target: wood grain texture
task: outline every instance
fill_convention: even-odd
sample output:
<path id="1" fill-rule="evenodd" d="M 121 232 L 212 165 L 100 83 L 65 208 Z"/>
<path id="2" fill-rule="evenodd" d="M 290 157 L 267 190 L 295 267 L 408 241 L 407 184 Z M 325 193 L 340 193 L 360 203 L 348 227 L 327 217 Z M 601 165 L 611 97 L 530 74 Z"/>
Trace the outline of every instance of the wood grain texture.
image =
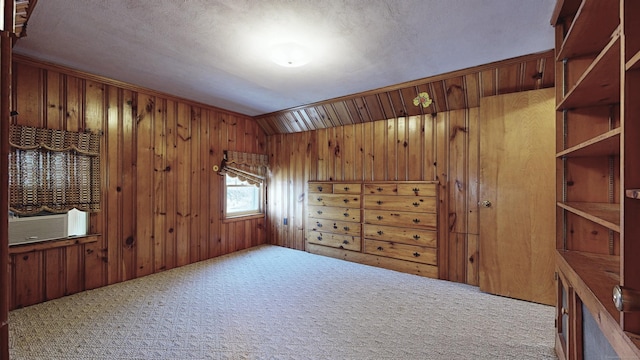
<path id="1" fill-rule="evenodd" d="M 132 279 L 267 242 L 267 230 L 264 218 L 225 223 L 221 219 L 222 182 L 211 166 L 220 164 L 223 149 L 267 153 L 266 136 L 258 124 L 251 118 L 94 76 L 86 76 L 75 71 L 29 60 L 13 62 L 15 84 L 12 95 L 20 115 L 13 119 L 17 124 L 102 133 L 102 211 L 91 215 L 90 230 L 101 235 L 91 242 L 73 242 L 64 247 L 37 250 L 24 254 L 13 253 L 10 258 L 11 276 L 10 308 L 18 308 L 84 290 Z"/>
<path id="2" fill-rule="evenodd" d="M 438 259 L 442 278 L 462 282 L 477 283 L 477 242 L 471 244 L 463 229 L 472 228 L 477 233 L 477 209 L 479 109 L 456 110 L 455 114 L 443 111 L 436 116 L 429 114 L 348 125 L 338 129 L 322 129 L 292 134 L 276 134 L 268 137 L 268 152 L 272 162 L 268 190 L 269 208 L 269 236 L 273 244 L 305 250 L 305 233 L 298 229 L 296 219 L 307 219 L 307 206 L 312 204 L 307 192 L 316 190 L 298 186 L 300 181 L 388 181 L 397 177 L 409 181 L 439 181 L 440 185 L 438 195 L 440 211 L 437 217 L 440 224 Z M 365 188 L 364 194 L 377 193 L 377 187 L 387 189 L 387 184 Z M 396 194 L 406 191 L 406 195 L 416 196 L 410 185 L 407 189 L 394 188 Z M 315 225 L 306 220 L 302 223 L 305 230 L 311 230 Z M 457 233 L 450 234 L 456 227 L 458 221 L 463 223 Z M 456 147 L 455 161 L 451 160 L 453 143 Z M 454 200 L 454 194 L 457 206 L 449 208 L 449 203 Z M 450 271 L 446 268 L 450 262 L 455 268 Z M 456 131 L 456 139 L 451 142 L 451 135 Z M 431 192 L 419 196 L 436 196 Z M 339 199 L 335 206 L 344 205 Z M 360 172 L 357 164 L 363 164 Z M 283 225 L 286 217 L 288 225 Z M 475 226 L 468 224 L 475 221 Z"/>
<path id="3" fill-rule="evenodd" d="M 479 282 L 481 290 L 496 294 L 552 305 L 556 299 L 553 279 L 553 265 L 555 213 L 543 209 L 553 209 L 555 202 L 554 191 L 555 185 L 554 176 L 555 165 L 553 148 L 555 129 L 553 89 L 541 90 L 483 98 L 481 104 L 480 166 L 481 172 L 480 199 L 489 201 L 493 204 L 480 210 Z"/>
<path id="4" fill-rule="evenodd" d="M 373 266 L 385 268 L 398 271 L 427 277 L 438 278 L 438 267 L 433 265 L 415 262 L 411 262 L 380 256 L 335 248 L 313 244 L 308 244 L 308 252 L 317 254 Z"/>
<path id="5" fill-rule="evenodd" d="M 256 120 L 268 135 L 307 131 L 390 119 L 403 118 L 478 107 L 480 98 L 486 96 L 553 87 L 555 82 L 554 71 L 554 51 L 547 51 L 542 53 L 529 55 L 404 83 L 285 110 L 257 116 Z M 434 102 L 427 108 L 413 106 L 413 99 L 421 92 L 428 92 Z M 311 117 L 313 121 L 303 123 L 299 114 L 304 112 L 316 115 Z M 396 180 L 392 176 L 387 180 Z M 401 175 L 397 180 L 403 180 Z"/>
<path id="6" fill-rule="evenodd" d="M 611 300 L 611 290 L 615 284 L 619 284 L 620 256 L 614 256 L 574 251 L 559 251 L 556 255 L 557 266 L 575 290 L 576 294 L 594 316 L 604 335 L 617 352 L 621 359 L 627 358 L 631 359 L 640 357 L 640 350 L 634 340 L 637 342 L 637 335 L 625 333 L 620 326 L 620 318 L 622 313 L 617 310 Z"/>

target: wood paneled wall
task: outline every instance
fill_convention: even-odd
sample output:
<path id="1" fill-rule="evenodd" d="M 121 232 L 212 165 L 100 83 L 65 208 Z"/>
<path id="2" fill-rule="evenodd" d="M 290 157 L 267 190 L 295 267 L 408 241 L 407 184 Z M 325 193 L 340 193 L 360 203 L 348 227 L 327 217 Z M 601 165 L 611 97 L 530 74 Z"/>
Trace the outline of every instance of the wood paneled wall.
<path id="1" fill-rule="evenodd" d="M 331 127 L 362 123 L 398 117 L 424 115 L 463 109 L 478 107 L 482 97 L 553 87 L 555 78 L 554 68 L 555 58 L 554 49 L 540 53 L 527 55 L 461 70 L 354 94 L 257 116 L 255 118 L 268 135 L 317 130 Z M 432 104 L 426 108 L 414 106 L 412 100 L 422 92 L 427 92 L 433 100 Z"/>
<path id="2" fill-rule="evenodd" d="M 101 151 L 102 169 L 102 211 L 91 216 L 90 225 L 92 233 L 100 234 L 97 241 L 48 249 L 28 248 L 21 252 L 15 248 L 10 249 L 10 307 L 17 308 L 85 290 L 131 279 L 225 254 L 267 242 L 266 218 L 229 222 L 221 220 L 223 179 L 212 170 L 213 165 L 219 165 L 225 149 L 266 154 L 266 136 L 253 118 L 186 101 L 114 81 L 22 58 L 16 57 L 13 68 L 13 108 L 20 114 L 13 118 L 16 124 L 79 131 L 89 131 L 103 134 Z"/>
<path id="3" fill-rule="evenodd" d="M 478 121 L 479 112 L 477 108 L 456 110 L 430 115 L 411 116 L 297 133 L 272 135 L 268 137 L 268 151 L 270 158 L 271 170 L 268 197 L 269 235 L 272 243 L 291 248 L 305 250 L 306 209 L 306 183 L 310 180 L 356 180 L 373 181 L 396 180 L 437 180 L 440 184 L 440 210 L 439 219 L 441 228 L 439 254 L 440 278 L 477 285 L 478 281 L 478 212 L 479 140 Z"/>

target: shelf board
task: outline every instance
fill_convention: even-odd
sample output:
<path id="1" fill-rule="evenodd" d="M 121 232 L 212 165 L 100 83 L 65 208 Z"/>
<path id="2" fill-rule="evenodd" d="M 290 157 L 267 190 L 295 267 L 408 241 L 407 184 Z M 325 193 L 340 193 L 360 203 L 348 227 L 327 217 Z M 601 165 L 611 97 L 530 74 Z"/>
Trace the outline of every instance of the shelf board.
<path id="1" fill-rule="evenodd" d="M 581 202 L 558 202 L 556 205 L 570 212 L 580 216 L 614 231 L 620 233 L 620 204 Z"/>
<path id="2" fill-rule="evenodd" d="M 620 155 L 620 142 L 621 128 L 617 128 L 600 135 L 557 153 L 556 157 L 582 157 L 595 156 Z"/>
<path id="3" fill-rule="evenodd" d="M 611 104 L 620 102 L 620 30 L 618 27 L 611 40 L 598 56 L 582 75 L 573 88 L 569 91 L 561 102 L 556 106 L 558 111 L 580 107 L 594 106 Z"/>
<path id="4" fill-rule="evenodd" d="M 627 71 L 636 70 L 640 70 L 640 51 L 639 51 L 633 56 L 632 56 L 630 60 L 626 63 L 625 67 Z"/>
<path id="5" fill-rule="evenodd" d="M 584 0 L 578 10 L 561 46 L 557 59 L 559 61 L 563 59 L 583 55 L 596 53 L 602 49 L 609 40 L 609 35 L 620 24 L 619 1 Z"/>

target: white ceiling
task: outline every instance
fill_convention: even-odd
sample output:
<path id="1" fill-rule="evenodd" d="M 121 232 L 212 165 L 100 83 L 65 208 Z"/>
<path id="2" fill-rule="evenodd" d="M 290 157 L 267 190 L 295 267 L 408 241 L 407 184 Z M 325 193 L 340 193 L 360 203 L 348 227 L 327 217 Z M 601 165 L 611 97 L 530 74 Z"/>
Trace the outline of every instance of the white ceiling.
<path id="1" fill-rule="evenodd" d="M 13 53 L 21 54 L 252 116 L 290 108 L 550 49 L 554 47 L 554 34 L 549 21 L 556 0 L 170 0 L 47 0 L 38 2 L 28 24 L 28 36 L 18 40 Z M 298 68 L 283 68 L 267 59 L 271 47 L 282 42 L 300 42 L 313 51 L 313 62 Z"/>

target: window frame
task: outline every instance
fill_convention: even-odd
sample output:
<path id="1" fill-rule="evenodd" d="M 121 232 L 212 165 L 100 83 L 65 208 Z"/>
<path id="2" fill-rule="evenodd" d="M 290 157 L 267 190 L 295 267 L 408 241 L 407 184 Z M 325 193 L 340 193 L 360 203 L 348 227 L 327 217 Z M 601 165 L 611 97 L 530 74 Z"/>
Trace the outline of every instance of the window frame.
<path id="1" fill-rule="evenodd" d="M 222 198 L 223 214 L 223 220 L 231 221 L 238 220 L 243 220 L 253 218 L 261 218 L 265 216 L 266 212 L 265 210 L 266 206 L 266 188 L 264 183 L 260 183 L 255 185 L 251 184 L 247 185 L 259 188 L 259 208 L 255 210 L 239 212 L 228 212 L 227 197 L 228 199 L 228 186 L 239 186 L 237 185 L 229 185 L 226 180 L 231 177 L 226 173 L 223 178 L 222 190 L 223 194 Z M 242 182 L 247 182 L 234 178 Z"/>

